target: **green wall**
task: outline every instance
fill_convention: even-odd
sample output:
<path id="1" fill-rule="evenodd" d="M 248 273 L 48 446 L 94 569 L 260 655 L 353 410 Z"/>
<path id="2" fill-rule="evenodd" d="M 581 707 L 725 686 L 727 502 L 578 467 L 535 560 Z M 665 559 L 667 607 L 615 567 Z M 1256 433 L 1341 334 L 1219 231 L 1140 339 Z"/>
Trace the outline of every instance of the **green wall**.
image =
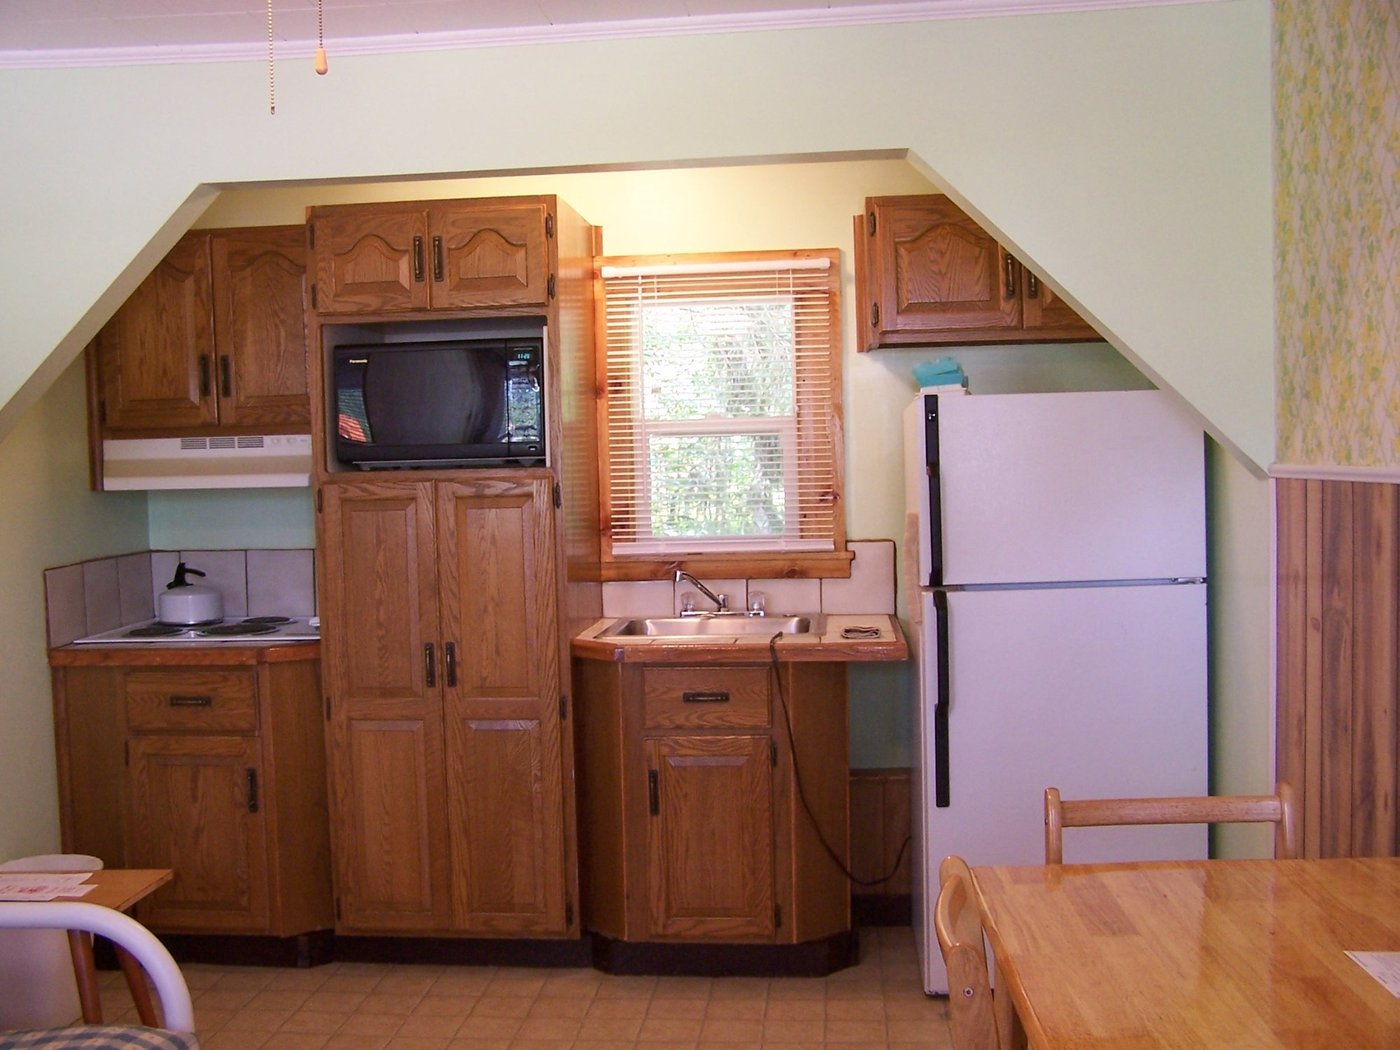
<path id="1" fill-rule="evenodd" d="M 56 846 L 40 570 L 63 561 L 235 531 L 250 545 L 282 545 L 250 534 L 259 515 L 276 535 L 309 535 L 309 514 L 292 497 L 152 497 L 147 528 L 144 498 L 87 495 L 81 452 L 81 375 L 64 371 L 119 302 L 223 188 L 335 180 L 711 166 L 724 161 L 908 153 L 914 170 L 957 198 L 1110 335 L 1126 360 L 1184 395 L 1236 459 L 1228 495 L 1257 506 L 1258 468 L 1273 457 L 1268 2 L 1241 1 L 1102 12 L 343 58 L 321 79 L 304 62 L 279 65 L 277 117 L 266 114 L 264 68 L 256 63 L 1 72 L 0 219 L 15 250 L 0 256 L 7 324 L 0 350 L 0 478 L 22 509 L 0 523 L 0 562 L 17 580 L 0 601 L 12 688 L 4 699 L 0 766 L 36 800 L 0 824 L 0 853 Z M 908 392 L 909 351 L 846 358 L 851 474 L 868 500 L 852 499 L 851 535 L 900 535 L 887 469 L 867 469 L 899 454 L 885 407 Z M 1222 648 L 1254 666 L 1268 650 L 1268 593 L 1253 590 L 1253 565 L 1215 565 L 1216 590 L 1232 593 L 1236 614 Z M 749 229 L 757 207 L 739 180 L 672 218 L 672 228 L 733 239 Z M 1098 350 L 1051 354 L 1066 367 L 1045 369 L 1046 355 L 1017 349 L 976 352 L 987 382 L 1040 369 L 1056 377 L 1124 367 Z M 1230 751 L 1268 753 L 1268 695 L 1216 696 L 1217 708 L 1238 709 Z M 856 206 L 835 216 L 829 242 L 846 248 Z M 883 718 L 874 751 L 899 741 L 898 718 Z M 611 220 L 607 250 L 621 251 L 623 221 Z M 67 419 L 61 433 L 31 430 L 33 420 Z M 34 470 L 35 458 L 59 462 L 58 470 Z M 1252 535 L 1252 553 L 1267 549 L 1266 535 Z"/>

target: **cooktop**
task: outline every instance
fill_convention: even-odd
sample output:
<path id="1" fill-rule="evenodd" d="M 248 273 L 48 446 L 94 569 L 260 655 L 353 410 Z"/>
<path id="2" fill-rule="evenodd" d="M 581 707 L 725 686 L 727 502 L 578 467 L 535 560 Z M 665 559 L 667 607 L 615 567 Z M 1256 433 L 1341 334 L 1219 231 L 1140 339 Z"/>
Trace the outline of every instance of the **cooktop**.
<path id="1" fill-rule="evenodd" d="M 147 620 L 76 639 L 73 644 L 221 644 L 271 644 L 319 639 L 319 619 L 314 617 L 256 616 L 258 617 L 228 618 L 204 624 L 190 625 L 163 624 L 158 620 Z"/>

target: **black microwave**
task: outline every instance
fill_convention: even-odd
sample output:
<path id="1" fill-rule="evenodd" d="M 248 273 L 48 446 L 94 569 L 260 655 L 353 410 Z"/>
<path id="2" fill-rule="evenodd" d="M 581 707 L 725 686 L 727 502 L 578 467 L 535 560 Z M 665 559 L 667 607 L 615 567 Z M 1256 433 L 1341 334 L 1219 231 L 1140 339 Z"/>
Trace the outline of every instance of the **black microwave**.
<path id="1" fill-rule="evenodd" d="M 366 469 L 514 464 L 539 465 L 545 462 L 544 355 L 542 338 L 460 338 L 437 341 L 338 346 L 333 352 L 336 458 L 342 463 Z"/>

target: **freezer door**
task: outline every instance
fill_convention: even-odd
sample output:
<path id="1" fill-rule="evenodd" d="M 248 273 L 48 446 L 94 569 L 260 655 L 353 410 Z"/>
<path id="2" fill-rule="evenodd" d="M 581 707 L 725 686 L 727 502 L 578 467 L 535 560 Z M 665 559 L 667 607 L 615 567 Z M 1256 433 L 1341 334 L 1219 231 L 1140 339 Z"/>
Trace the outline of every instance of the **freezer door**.
<path id="1" fill-rule="evenodd" d="M 1206 572 L 1204 508 L 1204 443 L 1202 429 L 1171 395 L 1157 391 L 947 396 L 937 399 L 937 461 L 931 483 L 938 490 L 925 505 L 942 506 L 940 519 L 926 522 L 935 549 L 941 543 L 942 583 L 950 585 L 1058 581 L 1203 577 Z"/>
<path id="2" fill-rule="evenodd" d="M 1195 795 L 1207 794 L 1206 586 L 1199 584 L 959 592 L 948 594 L 944 624 L 947 635 L 948 761 L 942 770 L 933 754 L 937 661 L 927 649 L 938 633 L 937 626 L 925 631 L 920 649 L 920 788 L 915 797 L 923 879 L 919 937 L 927 992 L 947 991 L 930 921 L 940 858 L 956 853 L 974 865 L 1043 863 L 1043 790 L 1056 785 L 1066 798 Z M 1197 825 L 1142 828 L 1072 829 L 1065 836 L 1067 862 L 1203 857 L 1208 833 Z M 935 804 L 940 771 L 948 778 L 948 806 Z M 923 608 L 937 615 L 930 595 Z"/>

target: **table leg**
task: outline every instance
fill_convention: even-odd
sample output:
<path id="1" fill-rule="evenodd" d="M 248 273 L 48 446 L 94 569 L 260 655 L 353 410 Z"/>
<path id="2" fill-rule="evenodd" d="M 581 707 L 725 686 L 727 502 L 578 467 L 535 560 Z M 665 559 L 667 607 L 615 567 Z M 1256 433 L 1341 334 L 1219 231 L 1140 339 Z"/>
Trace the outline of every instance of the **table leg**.
<path id="1" fill-rule="evenodd" d="M 159 1027 L 161 1023 L 156 1013 L 143 967 L 126 949 L 119 945 L 113 944 L 121 968 L 125 976 L 142 1025 L 149 1027 Z"/>
<path id="2" fill-rule="evenodd" d="M 85 1024 L 102 1024 L 102 1009 L 96 974 L 91 934 L 80 930 L 68 930 L 68 937 L 83 1020 Z"/>

